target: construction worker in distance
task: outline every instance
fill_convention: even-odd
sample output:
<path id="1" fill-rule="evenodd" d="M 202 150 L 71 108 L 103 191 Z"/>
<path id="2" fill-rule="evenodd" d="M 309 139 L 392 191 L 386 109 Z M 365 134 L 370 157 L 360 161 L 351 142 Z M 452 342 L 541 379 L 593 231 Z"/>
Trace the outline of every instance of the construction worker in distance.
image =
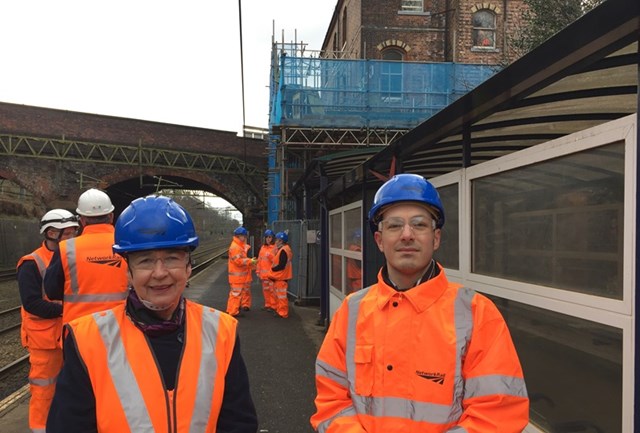
<path id="1" fill-rule="evenodd" d="M 268 278 L 274 281 L 274 288 L 276 299 L 276 310 L 274 314 L 275 317 L 284 318 L 288 318 L 288 295 L 287 297 L 288 282 L 292 277 L 292 263 L 293 253 L 288 243 L 288 234 L 285 232 L 279 232 L 275 234 L 276 244 L 276 252 L 270 269 L 268 273 Z"/>
<path id="2" fill-rule="evenodd" d="M 30 369 L 29 374 L 30 399 L 29 404 L 29 426 L 32 432 L 44 432 L 48 413 L 54 393 L 57 378 L 62 365 L 61 333 L 62 327 L 62 304 L 58 301 L 50 301 L 43 292 L 43 276 L 54 252 L 58 247 L 58 242 L 74 237 L 79 227 L 76 216 L 64 209 L 53 209 L 44 214 L 40 222 L 40 233 L 44 238 L 40 247 L 29 254 L 22 257 L 17 264 L 17 278 L 22 307 L 21 340 L 23 345 L 29 352 Z"/>
<path id="3" fill-rule="evenodd" d="M 369 223 L 379 250 L 384 254 L 386 263 L 379 272 L 377 283 L 347 296 L 335 314 L 316 359 L 316 411 L 310 422 L 318 432 L 358 432 L 485 433 L 489 432 L 520 433 L 528 425 L 529 403 L 521 366 L 507 326 L 495 305 L 486 297 L 470 289 L 448 281 L 443 267 L 432 258 L 439 246 L 446 215 L 437 191 L 422 175 L 402 174 L 392 177 L 378 189 L 368 215 Z"/>
<path id="4" fill-rule="evenodd" d="M 219 432 L 254 433 L 258 430 L 257 416 L 250 392 L 247 371 L 240 350 L 236 320 L 221 312 L 185 299 L 183 294 L 192 271 L 191 254 L 199 242 L 192 219 L 182 206 L 161 195 L 135 199 L 122 213 L 116 222 L 114 251 L 128 262 L 128 275 L 131 285 L 126 302 L 108 310 L 94 313 L 72 321 L 65 326 L 64 363 L 47 422 L 47 433 L 196 432 Z"/>
<path id="5" fill-rule="evenodd" d="M 275 235 L 273 231 L 267 228 L 264 233 L 264 242 L 260 249 L 258 256 L 258 260 L 256 270 L 256 275 L 261 281 L 264 300 L 264 305 L 263 310 L 272 311 L 276 311 L 277 306 L 274 288 L 274 282 L 268 278 L 268 274 L 273 262 L 273 258 L 277 249 L 275 242 Z"/>
<path id="6" fill-rule="evenodd" d="M 241 316 L 241 311 L 249 311 L 251 306 L 251 297 L 252 269 L 257 265 L 257 258 L 249 258 L 248 253 L 250 246 L 247 242 L 247 237 L 248 233 L 245 227 L 239 227 L 234 230 L 234 235 L 229 248 L 228 259 L 228 277 L 230 286 L 230 290 L 227 305 L 226 312 L 233 316 Z"/>
<path id="7" fill-rule="evenodd" d="M 124 302 L 127 295 L 127 265 L 121 256 L 113 253 L 112 249 L 114 238 L 114 208 L 108 195 L 104 192 L 97 189 L 89 189 L 80 195 L 76 211 L 80 217 L 82 232 L 78 237 L 60 242 L 59 250 L 54 253 L 44 278 L 44 287 L 48 298 L 63 301 L 63 324 L 83 315 L 111 308 Z"/>
<path id="8" fill-rule="evenodd" d="M 349 293 L 362 289 L 362 266 L 360 260 L 352 258 L 347 258 L 346 262 L 347 264 L 347 282 Z M 362 236 L 362 232 L 360 228 L 356 228 L 353 232 L 350 244 L 348 246 L 348 251 L 358 252 L 362 252 L 361 244 Z"/>

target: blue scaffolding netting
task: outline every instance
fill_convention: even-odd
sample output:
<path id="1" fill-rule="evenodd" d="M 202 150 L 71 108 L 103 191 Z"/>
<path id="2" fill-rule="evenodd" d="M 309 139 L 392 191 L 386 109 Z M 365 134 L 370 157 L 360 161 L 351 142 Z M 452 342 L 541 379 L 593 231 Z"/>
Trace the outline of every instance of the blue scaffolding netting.
<path id="1" fill-rule="evenodd" d="M 474 88 L 498 71 L 499 67 L 492 65 L 445 63 L 417 63 L 371 60 L 341 60 L 317 58 L 292 57 L 282 54 L 272 78 L 270 124 L 274 126 L 322 127 L 343 128 L 380 128 L 411 129 Z"/>
<path id="2" fill-rule="evenodd" d="M 299 52 L 296 44 L 288 44 L 272 50 L 272 59 L 270 83 L 270 107 L 269 124 L 271 135 L 269 141 L 269 185 L 268 218 L 269 222 L 277 220 L 282 206 L 281 175 L 277 167 L 276 149 L 281 140 L 279 132 L 282 128 L 381 129 L 412 129 L 468 92 L 500 70 L 500 66 L 477 64 L 401 62 L 393 61 L 329 59 L 286 55 Z M 287 167 L 292 164 L 296 161 L 287 161 Z"/>

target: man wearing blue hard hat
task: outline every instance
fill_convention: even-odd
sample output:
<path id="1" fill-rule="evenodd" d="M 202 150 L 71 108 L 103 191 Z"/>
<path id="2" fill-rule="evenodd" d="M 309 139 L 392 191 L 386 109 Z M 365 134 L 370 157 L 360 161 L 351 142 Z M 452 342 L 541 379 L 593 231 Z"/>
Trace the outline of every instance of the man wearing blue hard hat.
<path id="1" fill-rule="evenodd" d="M 462 432 L 471 433 L 501 432 L 520 433 L 528 424 L 529 406 L 523 374 L 507 325 L 496 307 L 488 298 L 470 289 L 449 281 L 442 266 L 432 256 L 440 245 L 445 213 L 438 192 L 422 175 L 400 174 L 385 182 L 376 192 L 369 215 L 369 224 L 378 248 L 384 255 L 386 263 L 380 270 L 375 284 L 347 296 L 334 316 L 316 360 L 317 410 L 310 421 L 317 431 L 380 432 L 418 431 L 428 433 Z"/>
<path id="2" fill-rule="evenodd" d="M 234 236 L 229 247 L 228 260 L 228 278 L 230 286 L 230 290 L 226 310 L 229 314 L 235 317 L 241 316 L 243 311 L 250 311 L 252 300 L 251 292 L 252 274 L 252 269 L 256 267 L 257 258 L 249 258 L 248 253 L 250 246 L 247 242 L 248 231 L 243 227 L 238 227 L 233 231 Z"/>
<path id="3" fill-rule="evenodd" d="M 268 278 L 274 282 L 274 288 L 276 300 L 276 306 L 274 316 L 278 318 L 288 318 L 288 281 L 293 277 L 292 268 L 292 263 L 293 253 L 288 243 L 288 234 L 285 232 L 279 232 L 275 234 L 276 250 L 274 255 L 272 265 L 267 274 Z"/>
<path id="4" fill-rule="evenodd" d="M 65 328 L 64 365 L 58 381 L 47 424 L 47 432 L 60 433 L 88 432 L 181 431 L 203 432 L 207 431 L 255 433 L 258 427 L 255 409 L 250 393 L 247 371 L 241 354 L 237 332 L 237 321 L 228 315 L 186 299 L 183 294 L 192 271 L 191 254 L 199 242 L 192 219 L 182 207 L 167 197 L 151 196 L 134 200 L 122 213 L 115 224 L 115 243 L 112 250 L 127 261 L 130 287 L 125 304 L 73 320 Z"/>

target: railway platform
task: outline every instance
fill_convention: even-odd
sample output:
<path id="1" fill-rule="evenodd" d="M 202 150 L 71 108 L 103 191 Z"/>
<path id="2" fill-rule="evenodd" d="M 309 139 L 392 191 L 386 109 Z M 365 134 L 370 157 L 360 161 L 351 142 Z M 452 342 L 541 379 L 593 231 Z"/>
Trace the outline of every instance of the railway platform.
<path id="1" fill-rule="evenodd" d="M 313 400 L 315 395 L 314 372 L 315 357 L 324 336 L 324 328 L 316 325 L 319 311 L 317 307 L 296 305 L 291 301 L 289 319 L 278 319 L 260 308 L 264 304 L 259 281 L 254 279 L 252 286 L 252 309 L 239 318 L 239 332 L 242 353 L 248 368 L 252 395 L 258 415 L 260 433 L 297 433 L 314 432 L 308 421 L 314 410 Z M 220 260 L 191 279 L 190 284 L 184 295 L 198 302 L 221 310 L 225 309 L 228 293 L 226 260 Z M 27 385 L 0 403 L 0 430 L 4 433 L 28 433 L 28 411 L 29 393 Z"/>

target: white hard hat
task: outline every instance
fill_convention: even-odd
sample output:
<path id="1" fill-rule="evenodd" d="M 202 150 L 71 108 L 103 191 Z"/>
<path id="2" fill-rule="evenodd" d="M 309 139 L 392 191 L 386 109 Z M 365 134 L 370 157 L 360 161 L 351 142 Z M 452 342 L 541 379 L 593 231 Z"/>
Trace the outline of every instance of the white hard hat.
<path id="1" fill-rule="evenodd" d="M 76 211 L 79 215 L 92 217 L 95 216 L 101 216 L 109 214 L 115 209 L 109 197 L 105 192 L 92 188 L 81 194 L 78 200 L 78 206 Z"/>
<path id="2" fill-rule="evenodd" d="M 70 212 L 64 209 L 54 209 L 49 211 L 41 218 L 40 225 L 40 234 L 42 234 L 49 228 L 53 228 L 61 230 L 65 228 L 72 227 L 79 227 L 76 216 Z"/>

